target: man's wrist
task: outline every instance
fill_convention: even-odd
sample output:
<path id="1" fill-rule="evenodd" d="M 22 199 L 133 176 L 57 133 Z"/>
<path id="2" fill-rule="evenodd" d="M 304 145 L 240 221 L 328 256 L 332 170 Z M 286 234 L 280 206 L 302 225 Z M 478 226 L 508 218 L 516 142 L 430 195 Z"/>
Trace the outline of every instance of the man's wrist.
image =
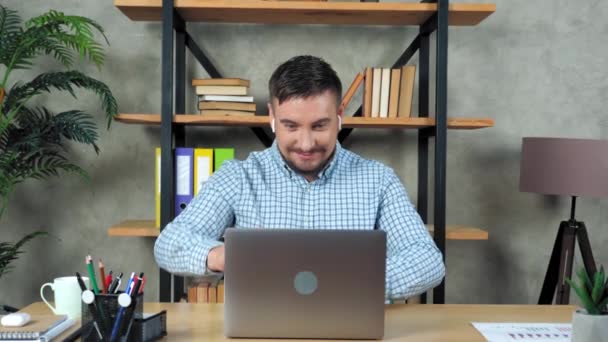
<path id="1" fill-rule="evenodd" d="M 217 249 L 221 246 L 216 246 L 210 249 L 207 257 L 206 266 L 207 270 L 214 272 L 217 272 L 217 265 L 216 261 L 217 255 Z"/>

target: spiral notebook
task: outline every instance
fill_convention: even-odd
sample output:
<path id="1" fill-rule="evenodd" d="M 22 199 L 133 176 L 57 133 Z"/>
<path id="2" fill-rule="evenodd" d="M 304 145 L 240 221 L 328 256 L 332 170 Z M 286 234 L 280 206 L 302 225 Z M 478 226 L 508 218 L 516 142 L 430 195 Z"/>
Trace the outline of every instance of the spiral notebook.
<path id="1" fill-rule="evenodd" d="M 66 315 L 31 315 L 31 321 L 22 327 L 4 327 L 0 326 L 0 341 L 40 341 L 42 342 L 49 341 L 67 329 L 76 322 L 72 319 L 68 319 Z"/>

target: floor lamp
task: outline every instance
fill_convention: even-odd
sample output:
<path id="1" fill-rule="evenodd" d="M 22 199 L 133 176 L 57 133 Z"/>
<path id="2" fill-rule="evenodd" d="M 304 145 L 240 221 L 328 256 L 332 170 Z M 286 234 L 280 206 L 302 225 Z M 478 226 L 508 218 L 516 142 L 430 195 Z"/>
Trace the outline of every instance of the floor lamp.
<path id="1" fill-rule="evenodd" d="M 578 196 L 603 197 L 608 195 L 608 140 L 575 139 L 561 138 L 530 138 L 523 138 L 520 174 L 520 191 L 552 195 L 565 195 L 571 197 L 571 205 L 570 218 L 560 223 L 540 295 L 538 304 L 552 304 L 554 296 L 556 304 L 568 304 L 570 289 L 564 278 L 571 278 L 572 272 L 573 256 L 577 239 L 578 241 L 585 269 L 591 275 L 595 274 L 596 268 L 585 224 L 575 218 L 576 200 Z"/>

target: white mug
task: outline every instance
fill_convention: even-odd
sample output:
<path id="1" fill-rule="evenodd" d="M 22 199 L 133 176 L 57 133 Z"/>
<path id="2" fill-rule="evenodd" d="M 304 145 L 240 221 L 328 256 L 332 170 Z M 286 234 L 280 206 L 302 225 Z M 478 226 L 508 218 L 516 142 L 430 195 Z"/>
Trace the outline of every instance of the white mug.
<path id="1" fill-rule="evenodd" d="M 81 295 L 82 291 L 78 283 L 76 276 L 63 277 L 55 278 L 53 282 L 43 284 L 40 289 L 40 295 L 42 299 L 56 315 L 64 314 L 71 318 L 78 319 L 81 315 Z M 46 286 L 50 286 L 54 293 L 54 298 L 55 306 L 53 306 L 45 299 L 43 291 Z M 81 277 L 86 286 L 89 287 L 89 278 L 85 277 Z"/>

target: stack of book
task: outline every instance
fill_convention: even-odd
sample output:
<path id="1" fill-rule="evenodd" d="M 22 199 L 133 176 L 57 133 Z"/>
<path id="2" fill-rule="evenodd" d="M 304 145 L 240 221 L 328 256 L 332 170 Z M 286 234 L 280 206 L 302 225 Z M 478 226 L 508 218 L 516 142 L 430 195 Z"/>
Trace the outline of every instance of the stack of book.
<path id="1" fill-rule="evenodd" d="M 193 281 L 188 287 L 188 292 L 187 294 L 189 303 L 224 303 L 224 281 L 222 275 L 208 275 Z"/>
<path id="2" fill-rule="evenodd" d="M 400 68 L 390 69 L 391 68 L 369 67 L 364 71 L 357 74 L 353 82 L 344 95 L 341 108 L 345 109 L 361 84 L 363 84 L 363 117 L 380 118 L 407 118 L 411 116 L 411 109 L 414 90 L 414 84 L 416 68 L 414 65 L 406 65 Z"/>
<path id="3" fill-rule="evenodd" d="M 193 79 L 192 84 L 195 88 L 198 99 L 198 107 L 200 115 L 255 115 L 256 109 L 256 105 L 254 102 L 253 96 L 249 96 L 250 81 L 237 78 L 212 78 L 210 79 Z"/>

